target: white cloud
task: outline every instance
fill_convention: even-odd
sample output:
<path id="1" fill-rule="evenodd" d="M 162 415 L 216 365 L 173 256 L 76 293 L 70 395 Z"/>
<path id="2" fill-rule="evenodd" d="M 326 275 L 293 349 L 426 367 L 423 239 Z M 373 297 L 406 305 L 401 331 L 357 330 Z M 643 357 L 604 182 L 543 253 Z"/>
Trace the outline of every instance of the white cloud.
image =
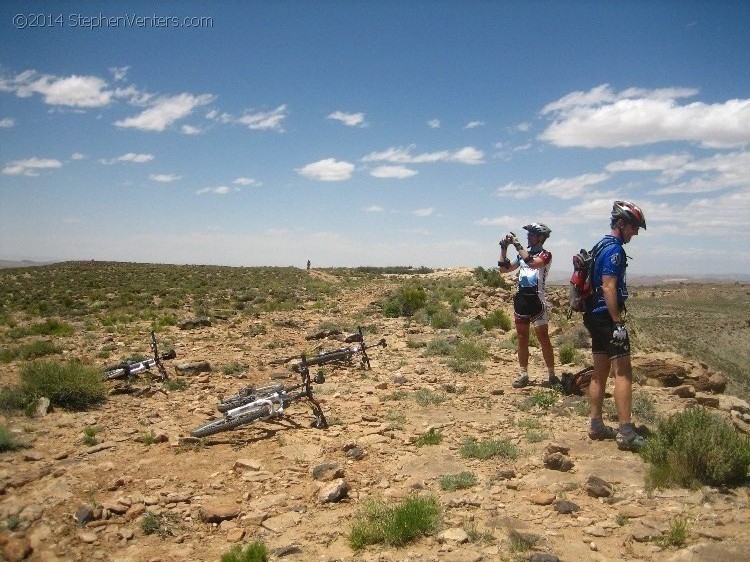
<path id="1" fill-rule="evenodd" d="M 472 129 L 480 127 L 485 125 L 486 124 L 482 121 L 471 121 L 464 126 L 464 129 Z"/>
<path id="2" fill-rule="evenodd" d="M 384 208 L 378 205 L 371 205 L 369 206 L 364 208 L 363 210 L 368 213 L 380 213 L 384 211 Z"/>
<path id="3" fill-rule="evenodd" d="M 418 217 L 425 217 L 433 215 L 435 210 L 433 207 L 428 207 L 430 208 L 425 208 L 417 209 L 412 212 L 412 214 Z"/>
<path id="4" fill-rule="evenodd" d="M 263 184 L 257 180 L 251 178 L 243 177 L 237 177 L 232 183 L 236 185 L 249 186 L 260 186 Z"/>
<path id="5" fill-rule="evenodd" d="M 252 130 L 271 130 L 283 132 L 282 122 L 286 117 L 287 104 L 283 104 L 273 110 L 265 112 L 246 113 L 236 121 L 246 126 Z"/>
<path id="6" fill-rule="evenodd" d="M 556 178 L 534 184 L 519 184 L 514 182 L 510 182 L 496 189 L 496 196 L 503 196 L 507 195 L 520 199 L 531 197 L 535 195 L 544 194 L 561 199 L 571 199 L 580 196 L 592 186 L 597 185 L 612 177 L 608 174 L 603 173 L 595 174 L 591 173 L 569 178 Z"/>
<path id="7" fill-rule="evenodd" d="M 186 135 L 198 135 L 202 133 L 202 129 L 199 128 L 194 126 L 185 124 L 181 128 L 181 132 Z"/>
<path id="8" fill-rule="evenodd" d="M 696 102 L 685 105 L 679 105 L 679 99 L 696 95 L 698 90 L 686 88 L 671 88 L 652 90 L 631 88 L 620 93 L 614 92 L 607 84 L 597 87 L 588 92 L 574 92 L 544 107 L 541 115 L 551 115 L 554 121 L 538 138 L 558 146 L 566 147 L 605 148 L 624 147 L 670 141 L 694 142 L 706 147 L 729 147 L 742 146 L 750 143 L 750 99 L 736 99 L 714 104 Z"/>
<path id="9" fill-rule="evenodd" d="M 618 161 L 613 162 L 606 165 L 605 169 L 610 172 L 635 172 L 662 171 L 680 168 L 690 161 L 692 157 L 687 154 L 667 154 L 663 155 L 651 155 L 641 158 Z"/>
<path id="10" fill-rule="evenodd" d="M 441 121 L 438 119 L 432 119 L 428 121 L 427 120 L 427 125 L 431 128 L 436 129 L 441 127 Z"/>
<path id="11" fill-rule="evenodd" d="M 124 81 L 131 66 L 125 66 L 123 67 L 110 67 L 109 70 L 112 74 L 115 81 L 118 82 Z"/>
<path id="12" fill-rule="evenodd" d="M 153 101 L 150 108 L 135 116 L 116 121 L 115 125 L 122 128 L 133 128 L 143 131 L 151 131 L 160 132 L 164 130 L 177 120 L 187 117 L 198 107 L 211 103 L 216 97 L 210 94 L 204 94 L 196 96 L 188 93 L 184 93 L 176 95 L 160 97 Z"/>
<path id="13" fill-rule="evenodd" d="M 411 145 L 407 147 L 390 148 L 383 151 L 370 153 L 361 159 L 365 162 L 387 162 L 399 164 L 417 164 L 443 162 L 455 162 L 473 165 L 483 163 L 484 152 L 473 147 L 465 147 L 455 151 L 442 151 L 429 153 L 415 154 L 411 154 L 416 145 Z"/>
<path id="14" fill-rule="evenodd" d="M 329 158 L 308 164 L 301 168 L 296 170 L 300 175 L 319 181 L 341 181 L 348 180 L 352 175 L 355 168 L 354 164 L 343 161 L 338 161 L 333 158 Z"/>
<path id="15" fill-rule="evenodd" d="M 11 128 L 15 126 L 15 122 L 14 119 L 10 118 L 2 118 L 4 119 L 0 119 L 0 128 Z"/>
<path id="16" fill-rule="evenodd" d="M 745 151 L 730 153 L 719 153 L 703 159 L 686 161 L 680 165 L 676 165 L 663 171 L 661 183 L 668 185 L 653 192 L 659 195 L 712 192 L 732 188 L 750 186 L 750 152 Z M 688 176 L 684 182 L 668 184 L 667 181 L 674 181 L 684 176 Z"/>
<path id="17" fill-rule="evenodd" d="M 390 179 L 403 179 L 417 175 L 418 172 L 405 166 L 381 166 L 375 168 L 370 171 L 370 175 L 377 178 Z"/>
<path id="18" fill-rule="evenodd" d="M 146 163 L 154 160 L 154 156 L 150 154 L 127 153 L 123 155 L 116 158 L 110 159 L 104 159 L 100 160 L 101 163 L 109 165 L 121 162 Z"/>
<path id="19" fill-rule="evenodd" d="M 83 76 L 73 75 L 66 77 L 59 77 L 51 75 L 39 75 L 35 70 L 27 70 L 9 79 L 0 77 L 0 91 L 13 92 L 19 97 L 25 98 L 37 94 L 41 96 L 46 104 L 82 108 L 97 108 L 107 106 L 112 100 L 113 92 L 107 88 L 107 82 L 95 76 Z"/>
<path id="20" fill-rule="evenodd" d="M 337 120 L 350 127 L 362 127 L 366 126 L 364 113 L 347 113 L 340 111 L 335 111 L 327 116 L 328 119 Z"/>
<path id="21" fill-rule="evenodd" d="M 182 178 L 182 176 L 174 174 L 150 174 L 149 179 L 156 182 L 165 183 L 170 183 L 178 180 Z"/>
<path id="22" fill-rule="evenodd" d="M 43 169 L 50 169 L 62 167 L 62 164 L 59 160 L 53 159 L 46 159 L 33 157 L 26 159 L 13 161 L 8 163 L 2 171 L 2 174 L 9 175 L 22 175 L 32 177 L 39 176 L 38 170 Z"/>
<path id="23" fill-rule="evenodd" d="M 225 195 L 229 194 L 233 192 L 237 192 L 240 190 L 237 188 L 233 188 L 226 186 L 219 186 L 215 187 L 207 187 L 196 191 L 196 195 L 210 194 L 219 195 Z"/>

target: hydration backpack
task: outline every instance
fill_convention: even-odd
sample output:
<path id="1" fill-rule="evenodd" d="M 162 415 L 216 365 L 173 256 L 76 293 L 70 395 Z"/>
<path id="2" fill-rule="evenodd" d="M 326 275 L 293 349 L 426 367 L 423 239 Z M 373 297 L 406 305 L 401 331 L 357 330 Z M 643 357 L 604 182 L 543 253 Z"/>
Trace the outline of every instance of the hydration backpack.
<path id="1" fill-rule="evenodd" d="M 577 312 L 584 312 L 588 303 L 594 296 L 595 290 L 592 283 L 594 263 L 599 252 L 603 249 L 615 243 L 615 242 L 609 239 L 606 243 L 598 242 L 590 252 L 582 249 L 572 257 L 573 265 L 573 273 L 570 280 L 570 309 Z"/>
<path id="2" fill-rule="evenodd" d="M 593 367 L 587 367 L 580 371 L 575 373 L 563 373 L 562 376 L 561 382 L 563 394 L 568 395 L 584 395 L 589 387 L 593 373 Z"/>

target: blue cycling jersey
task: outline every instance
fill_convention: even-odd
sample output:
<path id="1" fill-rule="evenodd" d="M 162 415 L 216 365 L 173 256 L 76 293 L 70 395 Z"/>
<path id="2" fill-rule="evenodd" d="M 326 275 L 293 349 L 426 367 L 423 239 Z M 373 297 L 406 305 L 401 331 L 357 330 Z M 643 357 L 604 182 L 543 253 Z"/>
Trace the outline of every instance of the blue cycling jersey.
<path id="1" fill-rule="evenodd" d="M 617 277 L 617 299 L 621 309 L 628 295 L 626 280 L 627 257 L 620 239 L 608 234 L 596 245 L 602 247 L 596 255 L 596 259 L 593 265 L 592 284 L 596 291 L 591 312 L 596 313 L 607 312 L 607 308 L 602 290 L 602 275 Z"/>

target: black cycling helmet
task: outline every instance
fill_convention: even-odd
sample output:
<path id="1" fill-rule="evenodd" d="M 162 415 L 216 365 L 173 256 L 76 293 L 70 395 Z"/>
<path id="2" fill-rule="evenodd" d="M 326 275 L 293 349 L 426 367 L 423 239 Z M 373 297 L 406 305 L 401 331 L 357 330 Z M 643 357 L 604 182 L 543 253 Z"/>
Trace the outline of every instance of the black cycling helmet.
<path id="1" fill-rule="evenodd" d="M 636 205 L 628 201 L 614 201 L 611 217 L 613 222 L 619 219 L 623 219 L 633 225 L 641 228 L 646 229 L 646 225 L 645 216 L 642 210 Z"/>
<path id="2" fill-rule="evenodd" d="M 541 235 L 547 238 L 551 235 L 551 231 L 549 227 L 542 223 L 532 223 L 522 227 L 530 233 Z"/>

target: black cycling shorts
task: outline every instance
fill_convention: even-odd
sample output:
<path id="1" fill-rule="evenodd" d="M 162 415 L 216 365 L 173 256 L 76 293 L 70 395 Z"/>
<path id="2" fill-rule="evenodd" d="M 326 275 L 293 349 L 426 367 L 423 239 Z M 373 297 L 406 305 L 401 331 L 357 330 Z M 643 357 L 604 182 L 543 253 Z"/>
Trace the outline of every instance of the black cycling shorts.
<path id="1" fill-rule="evenodd" d="M 608 312 L 600 313 L 594 313 L 586 312 L 583 316 L 584 324 L 591 336 L 592 342 L 592 354 L 603 354 L 612 359 L 630 354 L 630 344 L 628 334 L 622 342 L 614 342 L 612 337 L 615 326 Z"/>
<path id="2" fill-rule="evenodd" d="M 537 294 L 524 294 L 518 291 L 514 297 L 514 310 L 516 323 L 527 324 L 534 322 L 544 314 L 544 306 Z"/>

